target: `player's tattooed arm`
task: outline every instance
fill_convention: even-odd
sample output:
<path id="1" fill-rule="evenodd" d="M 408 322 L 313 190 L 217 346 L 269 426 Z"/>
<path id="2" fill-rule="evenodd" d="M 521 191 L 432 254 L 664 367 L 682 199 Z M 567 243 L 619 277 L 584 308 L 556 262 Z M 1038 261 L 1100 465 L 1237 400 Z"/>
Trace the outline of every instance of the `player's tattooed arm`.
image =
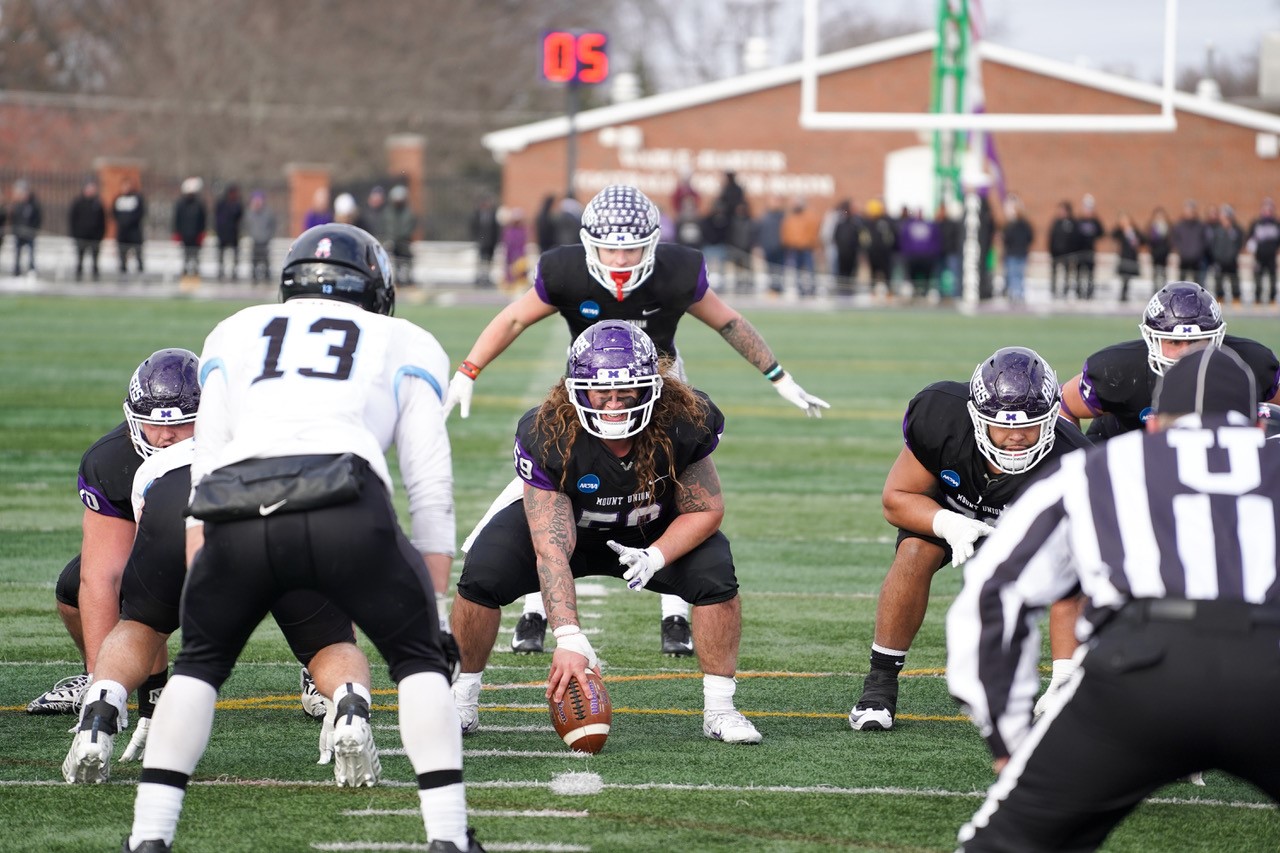
<path id="1" fill-rule="evenodd" d="M 578 625 L 575 587 L 569 560 L 576 544 L 576 528 L 570 498 L 563 493 L 539 489 L 525 485 L 524 506 L 537 559 L 537 570 L 549 624 L 552 630 L 565 625 Z"/>
<path id="2" fill-rule="evenodd" d="M 721 486 L 714 464 L 709 456 L 688 466 L 678 478 L 677 508 L 681 514 L 701 512 L 723 512 L 724 504 Z"/>
<path id="3" fill-rule="evenodd" d="M 733 349 L 759 370 L 764 372 L 777 363 L 777 359 L 761 335 L 745 317 L 738 316 L 719 329 L 720 334 Z"/>

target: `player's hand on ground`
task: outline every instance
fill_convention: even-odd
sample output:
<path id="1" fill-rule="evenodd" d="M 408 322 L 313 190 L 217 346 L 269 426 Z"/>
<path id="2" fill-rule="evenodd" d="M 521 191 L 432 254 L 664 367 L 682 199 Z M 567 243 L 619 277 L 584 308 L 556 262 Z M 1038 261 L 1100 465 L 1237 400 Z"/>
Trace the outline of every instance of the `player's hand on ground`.
<path id="1" fill-rule="evenodd" d="M 661 570 L 665 565 L 665 557 L 657 547 L 651 547 L 641 549 L 624 546 L 610 539 L 607 544 L 618 556 L 619 563 L 628 569 L 623 575 L 629 589 L 634 590 L 643 589 L 655 573 Z"/>
<path id="2" fill-rule="evenodd" d="M 953 557 L 952 565 L 958 567 L 974 554 L 976 540 L 993 532 L 994 528 L 985 523 L 949 510 L 941 509 L 933 517 L 933 530 L 935 535 L 945 540 L 951 548 Z"/>
<path id="3" fill-rule="evenodd" d="M 475 380 L 460 371 L 455 373 L 449 385 L 443 405 L 444 416 L 447 418 L 455 405 L 459 407 L 461 417 L 465 419 L 469 417 L 473 388 Z"/>
<path id="4" fill-rule="evenodd" d="M 805 391 L 788 372 L 781 377 L 772 383 L 778 394 L 784 399 L 806 412 L 807 416 L 821 418 L 822 409 L 827 409 L 831 406 L 825 401 Z"/>
<path id="5" fill-rule="evenodd" d="M 124 763 L 139 760 L 143 757 L 151 720 L 147 717 L 141 717 L 125 750 L 118 761 Z"/>

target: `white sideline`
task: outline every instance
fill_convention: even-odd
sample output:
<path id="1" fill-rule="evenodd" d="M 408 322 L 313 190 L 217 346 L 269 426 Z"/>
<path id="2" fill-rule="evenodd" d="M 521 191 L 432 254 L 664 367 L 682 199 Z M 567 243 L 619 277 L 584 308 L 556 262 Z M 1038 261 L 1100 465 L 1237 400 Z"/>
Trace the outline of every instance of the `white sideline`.
<path id="1" fill-rule="evenodd" d="M 510 810 L 472 809 L 468 808 L 467 814 L 477 817 L 530 817 L 571 818 L 588 817 L 590 812 L 583 810 L 579 811 L 559 810 Z M 374 816 L 392 816 L 421 817 L 421 809 L 363 809 L 361 810 L 344 810 L 339 813 L 343 816 L 353 817 Z"/>
<path id="2" fill-rule="evenodd" d="M 590 758 L 591 754 L 569 750 L 545 751 L 535 751 L 484 749 L 463 749 L 464 758 L 489 757 L 518 758 L 571 758 L 575 759 Z M 378 752 L 380 756 L 404 756 L 407 752 L 402 748 L 379 748 Z M 468 782 L 468 787 L 473 784 Z"/>

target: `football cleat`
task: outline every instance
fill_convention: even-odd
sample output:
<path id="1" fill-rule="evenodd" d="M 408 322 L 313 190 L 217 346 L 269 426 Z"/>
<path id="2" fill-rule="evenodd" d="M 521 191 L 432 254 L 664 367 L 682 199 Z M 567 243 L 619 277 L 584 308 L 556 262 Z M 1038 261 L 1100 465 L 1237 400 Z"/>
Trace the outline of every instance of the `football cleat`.
<path id="1" fill-rule="evenodd" d="M 364 699 L 354 693 L 350 693 L 337 703 L 337 713 L 333 731 L 333 753 L 335 778 L 339 787 L 374 787 L 380 778 L 381 765 L 369 723 L 369 706 Z"/>
<path id="2" fill-rule="evenodd" d="M 663 655 L 677 657 L 685 657 L 693 655 L 693 644 L 690 625 L 687 619 L 681 616 L 668 616 L 663 619 L 661 625 L 661 651 Z"/>
<path id="3" fill-rule="evenodd" d="M 109 769 L 112 756 L 114 735 L 119 731 L 118 710 L 107 701 L 101 700 L 92 703 L 87 707 L 70 749 L 62 765 L 63 777 L 69 783 L 103 783 L 109 780 Z"/>
<path id="4" fill-rule="evenodd" d="M 172 853 L 172 849 L 170 845 L 166 843 L 161 839 L 149 839 L 144 841 L 137 847 L 130 847 L 129 840 L 129 836 L 126 836 L 123 842 L 122 853 Z"/>
<path id="5" fill-rule="evenodd" d="M 300 700 L 305 714 L 316 720 L 323 720 L 326 712 L 325 698 L 318 690 L 307 668 L 303 667 L 300 674 Z"/>
<path id="6" fill-rule="evenodd" d="M 465 853 L 456 844 L 440 839 L 431 842 L 427 849 L 428 853 Z M 465 849 L 471 853 L 485 853 L 484 849 L 475 838 L 475 834 L 474 829 L 468 828 L 467 833 L 467 837 L 468 847 Z"/>
<path id="7" fill-rule="evenodd" d="M 898 678 L 896 674 L 882 670 L 872 669 L 864 681 L 862 695 L 851 711 L 848 718 L 852 729 L 872 731 L 892 729 L 898 694 Z"/>
<path id="8" fill-rule="evenodd" d="M 705 736 L 727 743 L 758 744 L 762 741 L 762 736 L 752 723 L 736 710 L 726 711 L 704 711 L 703 731 Z"/>
<path id="9" fill-rule="evenodd" d="M 83 693 L 90 683 L 90 675 L 82 674 L 61 679 L 48 691 L 30 702 L 26 709 L 29 714 L 70 714 L 79 712 Z"/>
<path id="10" fill-rule="evenodd" d="M 546 617 L 538 613 L 529 612 L 521 614 L 514 631 L 511 643 L 512 650 L 517 653 L 524 654 L 542 653 L 545 649 L 545 641 L 547 622 Z"/>

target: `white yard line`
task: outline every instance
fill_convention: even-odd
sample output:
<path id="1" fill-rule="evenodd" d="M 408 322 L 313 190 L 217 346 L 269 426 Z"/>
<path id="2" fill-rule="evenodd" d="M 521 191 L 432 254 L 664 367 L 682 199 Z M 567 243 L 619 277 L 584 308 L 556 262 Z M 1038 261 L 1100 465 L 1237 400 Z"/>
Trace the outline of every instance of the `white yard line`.
<path id="1" fill-rule="evenodd" d="M 585 810 L 570 811 L 566 810 L 503 810 L 467 809 L 468 814 L 477 817 L 501 817 L 508 818 L 519 817 L 542 818 L 570 818 L 589 817 L 589 812 Z M 421 817 L 421 809 L 362 809 L 360 810 L 343 810 L 339 814 L 350 817 L 383 816 Z"/>

